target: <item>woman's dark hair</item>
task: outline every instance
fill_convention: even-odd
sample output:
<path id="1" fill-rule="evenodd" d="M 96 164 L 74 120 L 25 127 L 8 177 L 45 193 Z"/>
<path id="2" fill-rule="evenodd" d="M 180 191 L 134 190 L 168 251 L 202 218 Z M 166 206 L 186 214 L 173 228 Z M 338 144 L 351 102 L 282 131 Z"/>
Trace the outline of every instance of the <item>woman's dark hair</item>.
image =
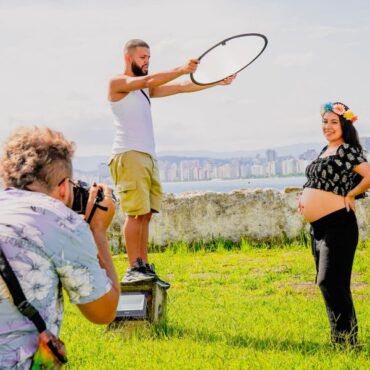
<path id="1" fill-rule="evenodd" d="M 342 131 L 343 135 L 343 139 L 345 143 L 350 144 L 356 147 L 362 151 L 363 149 L 359 139 L 358 133 L 356 129 L 353 125 L 353 123 L 345 119 L 343 116 L 339 115 L 339 118 Z"/>
<path id="2" fill-rule="evenodd" d="M 363 149 L 360 143 L 357 130 L 356 129 L 353 125 L 353 123 L 345 119 L 343 116 L 339 116 L 340 124 L 342 129 L 342 133 L 343 139 L 345 143 L 350 144 L 356 147 L 363 153 Z M 353 181 L 354 187 L 358 185 L 361 181 L 363 179 L 360 175 L 356 173 Z M 354 198 L 356 199 L 365 198 L 365 194 L 367 193 L 361 193 Z"/>

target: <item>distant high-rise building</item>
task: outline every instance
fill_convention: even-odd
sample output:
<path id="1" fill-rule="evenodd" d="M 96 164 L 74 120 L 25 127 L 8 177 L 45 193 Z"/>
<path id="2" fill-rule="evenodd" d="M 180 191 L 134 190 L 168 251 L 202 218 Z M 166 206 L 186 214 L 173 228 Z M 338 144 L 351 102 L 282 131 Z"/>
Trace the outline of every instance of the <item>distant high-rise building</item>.
<path id="1" fill-rule="evenodd" d="M 266 151 L 266 154 L 267 162 L 272 162 L 276 160 L 277 158 L 277 154 L 275 150 L 270 149 Z"/>
<path id="2" fill-rule="evenodd" d="M 241 176 L 242 178 L 246 178 L 251 176 L 251 165 L 247 164 L 243 164 L 240 169 L 241 171 Z"/>
<path id="3" fill-rule="evenodd" d="M 369 152 L 370 150 L 370 137 L 363 137 L 359 139 L 361 140 L 360 141 L 364 149 Z"/>
<path id="4" fill-rule="evenodd" d="M 266 166 L 266 175 L 269 176 L 275 176 L 276 174 L 276 161 L 269 161 Z"/>
<path id="5" fill-rule="evenodd" d="M 280 158 L 275 162 L 275 167 L 276 175 L 282 175 L 283 171 L 282 170 L 282 164 L 283 160 L 284 159 Z"/>
<path id="6" fill-rule="evenodd" d="M 264 166 L 263 166 L 259 164 L 255 164 L 251 166 L 251 172 L 252 176 L 261 177 L 261 176 L 265 176 L 265 171 Z"/>
<path id="7" fill-rule="evenodd" d="M 110 174 L 108 165 L 105 163 L 100 163 L 98 167 L 98 182 L 101 183 L 106 183 L 108 178 L 110 179 Z"/>
<path id="8" fill-rule="evenodd" d="M 315 149 L 309 149 L 299 156 L 299 159 L 310 161 L 311 161 L 317 158 L 318 154 Z"/>
<path id="9" fill-rule="evenodd" d="M 233 173 L 232 166 L 230 163 L 226 163 L 218 168 L 219 177 L 222 178 L 229 179 L 233 178 Z"/>
<path id="10" fill-rule="evenodd" d="M 282 161 L 282 174 L 285 175 L 290 175 L 298 172 L 297 169 L 297 160 L 294 158 L 289 158 Z"/>
<path id="11" fill-rule="evenodd" d="M 301 174 L 305 173 L 306 167 L 309 165 L 310 161 L 308 160 L 303 159 L 299 159 L 297 164 L 297 172 Z"/>

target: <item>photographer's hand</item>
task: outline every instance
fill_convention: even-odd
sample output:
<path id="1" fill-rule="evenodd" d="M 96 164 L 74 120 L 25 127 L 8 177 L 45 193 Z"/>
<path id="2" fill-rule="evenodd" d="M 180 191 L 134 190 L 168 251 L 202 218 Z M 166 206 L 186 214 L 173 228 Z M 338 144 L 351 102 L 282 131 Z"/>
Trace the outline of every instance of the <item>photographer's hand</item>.
<path id="1" fill-rule="evenodd" d="M 115 316 L 115 310 L 117 305 L 120 292 L 118 277 L 114 267 L 109 248 L 109 244 L 107 236 L 107 231 L 115 213 L 115 204 L 112 198 L 112 189 L 108 186 L 104 184 L 98 184 L 90 187 L 89 197 L 86 209 L 86 218 L 88 218 L 92 209 L 99 190 L 103 190 L 104 198 L 99 204 L 100 205 L 107 208 L 107 211 L 97 208 L 90 223 L 90 228 L 93 234 L 97 246 L 99 262 L 101 267 L 106 270 L 107 276 L 111 279 L 113 286 L 110 295 L 110 303 L 113 309 L 113 316 L 110 318 L 113 320 Z"/>
<path id="2" fill-rule="evenodd" d="M 99 203 L 100 206 L 108 208 L 107 210 L 96 209 L 95 213 L 92 218 L 90 222 L 90 227 L 93 232 L 96 231 L 106 232 L 114 216 L 115 212 L 115 204 L 112 198 L 112 188 L 111 188 L 105 184 L 95 184 L 90 187 L 89 197 L 86 208 L 85 216 L 85 220 L 88 220 L 89 217 L 94 205 L 95 200 L 98 194 L 98 190 L 102 190 L 104 195 L 104 199 Z"/>

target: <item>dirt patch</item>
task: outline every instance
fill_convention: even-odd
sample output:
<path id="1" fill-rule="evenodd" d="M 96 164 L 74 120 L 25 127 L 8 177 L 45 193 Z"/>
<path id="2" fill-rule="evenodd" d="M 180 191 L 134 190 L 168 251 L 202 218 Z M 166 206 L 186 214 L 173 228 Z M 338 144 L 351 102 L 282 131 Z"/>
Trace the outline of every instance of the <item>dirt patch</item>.
<path id="1" fill-rule="evenodd" d="M 369 285 L 368 283 L 362 282 L 355 282 L 351 284 L 351 288 L 354 290 L 358 290 L 363 288 L 367 288 Z"/>
<path id="2" fill-rule="evenodd" d="M 369 301 L 370 299 L 370 294 L 360 294 L 356 293 L 353 298 L 354 298 L 355 303 L 356 305 L 356 301 Z"/>
<path id="3" fill-rule="evenodd" d="M 270 273 L 272 272 L 277 274 L 289 272 L 290 270 L 291 269 L 284 265 L 281 266 L 273 268 L 255 268 L 251 270 L 249 274 L 252 276 L 256 277 L 260 277 L 264 275 L 265 274 Z"/>
<path id="4" fill-rule="evenodd" d="M 279 288 L 285 288 L 289 287 L 296 291 L 305 295 L 311 296 L 319 294 L 320 290 L 319 289 L 313 281 L 311 282 L 290 282 L 282 284 L 279 284 Z M 362 289 L 370 287 L 369 286 L 369 284 L 364 282 L 356 282 L 351 284 L 351 289 L 355 292 Z M 364 295 L 368 296 L 370 295 L 366 294 Z M 358 294 L 357 297 L 359 296 Z"/>
<path id="5" fill-rule="evenodd" d="M 269 268 L 254 268 L 256 269 L 252 269 L 249 274 L 252 277 L 260 277 L 267 273 L 271 271 L 271 269 Z"/>
<path id="6" fill-rule="evenodd" d="M 297 282 L 295 283 L 288 283 L 290 284 L 288 285 L 297 290 L 309 290 L 316 289 L 316 286 L 314 282 Z"/>
<path id="7" fill-rule="evenodd" d="M 288 272 L 290 270 L 287 266 L 283 265 L 277 268 L 271 269 L 271 271 L 277 273 L 281 273 Z"/>
<path id="8" fill-rule="evenodd" d="M 292 256 L 303 255 L 307 252 L 305 251 L 288 251 L 290 252 L 286 252 L 281 255 L 283 256 Z"/>
<path id="9" fill-rule="evenodd" d="M 218 278 L 222 276 L 222 274 L 218 273 L 213 273 L 209 272 L 211 273 L 195 273 L 190 275 L 191 278 L 210 279 L 213 278 Z"/>
<path id="10" fill-rule="evenodd" d="M 311 297 L 316 296 L 319 294 L 319 290 L 317 286 L 316 286 L 314 282 L 287 282 L 289 283 L 279 284 L 278 287 L 281 288 L 290 288 L 300 294 L 302 294 L 308 297 Z"/>

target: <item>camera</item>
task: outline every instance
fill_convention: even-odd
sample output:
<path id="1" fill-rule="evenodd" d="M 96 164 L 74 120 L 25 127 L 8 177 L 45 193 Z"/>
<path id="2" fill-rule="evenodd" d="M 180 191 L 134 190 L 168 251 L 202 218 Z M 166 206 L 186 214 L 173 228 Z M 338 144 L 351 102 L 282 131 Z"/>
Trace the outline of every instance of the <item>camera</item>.
<path id="1" fill-rule="evenodd" d="M 79 214 L 85 214 L 88 200 L 90 187 L 89 186 L 86 182 L 78 180 L 73 188 L 74 198 L 73 204 L 72 206 L 72 210 Z M 98 203 L 104 200 L 104 193 L 102 189 L 99 188 L 95 199 L 95 203 Z"/>

